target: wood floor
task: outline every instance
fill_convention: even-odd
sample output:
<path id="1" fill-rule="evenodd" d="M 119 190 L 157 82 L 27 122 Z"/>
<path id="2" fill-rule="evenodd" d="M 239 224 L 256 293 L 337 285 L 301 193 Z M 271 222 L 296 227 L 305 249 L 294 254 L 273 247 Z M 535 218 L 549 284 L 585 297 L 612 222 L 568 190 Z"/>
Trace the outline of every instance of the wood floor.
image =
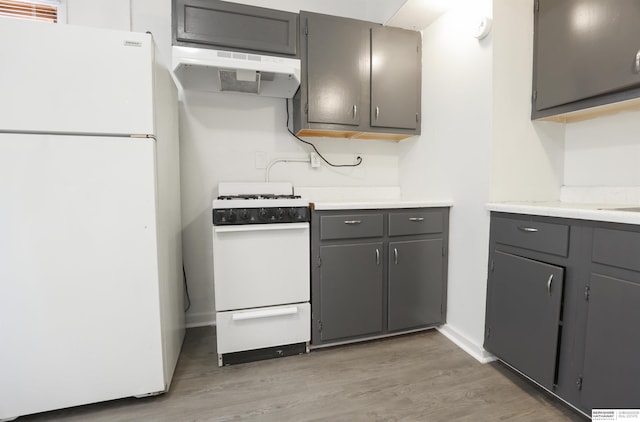
<path id="1" fill-rule="evenodd" d="M 520 421 L 524 422 L 583 421 L 588 420 L 523 380 L 499 363 L 481 365 L 435 330 L 370 342 L 313 351 L 309 354 L 218 368 L 213 327 L 189 329 L 170 391 L 164 395 L 141 399 L 131 398 L 22 417 L 17 421 L 324 421 L 410 421 L 447 422 Z"/>

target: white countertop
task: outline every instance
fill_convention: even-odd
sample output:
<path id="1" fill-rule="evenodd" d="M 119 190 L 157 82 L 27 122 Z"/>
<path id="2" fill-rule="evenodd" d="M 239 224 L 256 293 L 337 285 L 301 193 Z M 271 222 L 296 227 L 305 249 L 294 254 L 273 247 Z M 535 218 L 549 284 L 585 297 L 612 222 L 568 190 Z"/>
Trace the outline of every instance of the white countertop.
<path id="1" fill-rule="evenodd" d="M 313 204 L 315 210 L 325 210 L 390 209 L 436 207 L 453 207 L 453 202 L 449 199 L 404 199 L 399 186 L 334 186 L 332 187 L 295 187 L 294 192 Z"/>
<path id="2" fill-rule="evenodd" d="M 427 200 L 423 201 L 409 200 L 405 201 L 401 200 L 371 200 L 369 201 L 364 200 L 360 201 L 326 201 L 312 202 L 315 210 L 322 210 L 375 209 L 389 209 L 412 208 L 445 207 L 450 207 L 454 204 L 450 200 L 431 201 Z"/>
<path id="3" fill-rule="evenodd" d="M 632 224 L 640 224 L 640 212 L 616 210 L 616 208 L 629 208 L 635 206 L 627 204 L 591 204 L 577 203 L 555 202 L 495 202 L 485 205 L 489 211 L 556 217 L 609 222 Z"/>

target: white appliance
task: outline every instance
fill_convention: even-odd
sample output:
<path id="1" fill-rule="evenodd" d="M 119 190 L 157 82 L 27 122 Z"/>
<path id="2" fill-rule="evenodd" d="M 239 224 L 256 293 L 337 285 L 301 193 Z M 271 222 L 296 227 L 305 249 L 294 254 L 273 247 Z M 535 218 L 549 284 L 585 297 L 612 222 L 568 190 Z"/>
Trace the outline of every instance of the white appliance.
<path id="1" fill-rule="evenodd" d="M 241 93 L 280 98 L 292 98 L 299 86 L 300 82 L 301 64 L 299 59 L 263 55 L 240 52 L 178 46 L 172 46 L 173 72 L 179 80 L 184 89 L 214 92 L 226 92 Z"/>
<path id="2" fill-rule="evenodd" d="M 310 339 L 310 255 L 309 202 L 293 195 L 292 185 L 286 183 L 219 183 L 219 197 L 213 201 L 213 255 L 218 363 L 222 365 L 307 352 Z"/>
<path id="3" fill-rule="evenodd" d="M 0 419 L 129 396 L 146 396 L 168 390 L 184 336 L 184 321 L 177 123 L 177 93 L 169 72 L 155 60 L 154 44 L 151 35 L 0 18 L 0 240 Z"/>

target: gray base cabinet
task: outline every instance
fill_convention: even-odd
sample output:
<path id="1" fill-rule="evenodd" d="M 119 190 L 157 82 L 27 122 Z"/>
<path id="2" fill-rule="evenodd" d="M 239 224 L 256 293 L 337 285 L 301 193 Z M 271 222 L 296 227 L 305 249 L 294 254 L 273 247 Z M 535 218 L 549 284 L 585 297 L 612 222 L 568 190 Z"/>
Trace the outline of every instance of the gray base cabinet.
<path id="1" fill-rule="evenodd" d="M 389 243 L 388 272 L 388 331 L 405 330 L 409 328 L 441 324 L 443 320 L 442 308 L 443 286 L 443 252 L 444 248 L 443 239 L 429 239 L 392 242 Z"/>
<path id="2" fill-rule="evenodd" d="M 312 282 L 312 347 L 377 337 L 431 327 L 443 324 L 445 319 L 448 229 L 448 208 L 424 208 L 426 209 L 313 211 L 311 224 Z"/>
<path id="3" fill-rule="evenodd" d="M 613 4 L 588 0 L 535 0 L 534 66 L 533 75 L 532 118 L 540 118 L 633 98 L 640 97 L 640 63 L 639 59 L 640 11 L 637 0 L 618 0 Z"/>
<path id="4" fill-rule="evenodd" d="M 564 275 L 564 268 L 497 251 L 492 261 L 491 280 L 492 285 L 490 301 L 493 305 L 488 309 L 487 320 L 487 333 L 485 347 L 493 351 L 505 362 L 525 373 L 531 378 L 551 390 L 555 382 L 558 339 L 561 322 L 560 314 Z"/>
<path id="5" fill-rule="evenodd" d="M 321 246 L 320 251 L 320 278 L 322 282 L 320 286 L 320 294 L 322 299 L 320 303 L 320 313 L 323 317 L 321 321 L 320 333 L 321 341 L 325 342 L 345 338 L 362 335 L 371 335 L 381 333 L 383 329 L 383 267 L 381 261 L 381 255 L 383 248 L 382 242 L 372 243 Z"/>
<path id="6" fill-rule="evenodd" d="M 640 323 L 640 226 L 493 212 L 491 220 L 490 251 L 487 292 L 485 348 L 506 363 L 589 416 L 593 408 L 640 408 L 640 336 L 637 331 Z"/>

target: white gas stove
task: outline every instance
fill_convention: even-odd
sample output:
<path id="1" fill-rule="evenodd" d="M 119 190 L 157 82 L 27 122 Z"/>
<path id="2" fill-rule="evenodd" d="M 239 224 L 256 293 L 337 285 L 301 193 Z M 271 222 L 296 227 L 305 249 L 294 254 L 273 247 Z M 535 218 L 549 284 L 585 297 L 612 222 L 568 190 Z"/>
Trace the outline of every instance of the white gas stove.
<path id="1" fill-rule="evenodd" d="M 213 201 L 213 259 L 218 361 L 219 365 L 238 363 L 307 352 L 310 339 L 310 288 L 309 213 L 308 202 L 293 194 L 292 184 L 286 183 L 219 183 L 219 197 Z"/>

